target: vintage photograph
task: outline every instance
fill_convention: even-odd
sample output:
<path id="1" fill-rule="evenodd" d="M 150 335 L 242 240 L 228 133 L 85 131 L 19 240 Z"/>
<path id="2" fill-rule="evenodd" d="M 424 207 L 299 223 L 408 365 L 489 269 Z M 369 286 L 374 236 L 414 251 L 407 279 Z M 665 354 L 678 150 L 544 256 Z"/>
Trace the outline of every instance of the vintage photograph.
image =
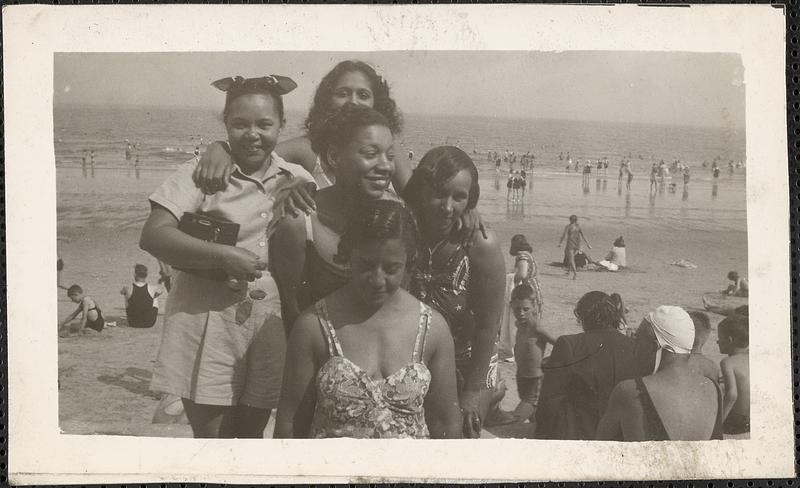
<path id="1" fill-rule="evenodd" d="M 694 6 L 688 8 L 621 6 L 172 6 L 89 7 L 19 6 L 3 10 L 4 113 L 8 304 L 9 477 L 16 484 L 188 482 L 219 483 L 450 482 L 707 479 L 789 476 L 794 472 L 791 343 L 784 11 L 768 6 Z M 44 446 L 60 455 L 41 458 Z"/>
<path id="2" fill-rule="evenodd" d="M 750 413 L 746 192 L 746 158 L 743 66 L 739 55 L 674 52 L 407 51 L 350 53 L 261 51 L 248 53 L 56 53 L 54 60 L 54 141 L 57 182 L 59 345 L 59 420 L 63 433 L 196 437 L 513 438 L 638 441 L 748 438 Z"/>

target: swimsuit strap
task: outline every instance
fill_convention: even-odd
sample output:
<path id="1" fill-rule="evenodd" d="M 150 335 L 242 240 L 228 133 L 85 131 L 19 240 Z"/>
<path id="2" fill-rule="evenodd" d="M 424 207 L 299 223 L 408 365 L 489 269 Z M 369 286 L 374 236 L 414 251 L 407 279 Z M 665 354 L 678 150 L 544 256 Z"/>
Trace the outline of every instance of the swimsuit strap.
<path id="1" fill-rule="evenodd" d="M 306 234 L 306 242 L 314 242 L 313 225 L 311 215 L 307 213 L 304 213 L 305 228 Z"/>
<path id="2" fill-rule="evenodd" d="M 430 327 L 432 316 L 432 312 L 430 307 L 420 301 L 420 316 L 417 334 L 412 355 L 412 362 L 416 363 L 423 362 L 424 354 L 425 340 Z"/>
<path id="3" fill-rule="evenodd" d="M 343 356 L 342 349 L 338 339 L 336 335 L 334 327 L 329 318 L 326 303 L 324 299 L 322 299 L 315 304 L 316 311 L 319 322 L 328 347 L 328 352 L 330 357 L 339 356 Z"/>
<path id="4" fill-rule="evenodd" d="M 649 427 L 658 438 L 653 440 L 670 440 L 670 438 L 654 404 L 644 383 L 642 377 L 634 378 L 636 386 L 640 393 L 644 406 L 644 420 L 649 424 Z"/>

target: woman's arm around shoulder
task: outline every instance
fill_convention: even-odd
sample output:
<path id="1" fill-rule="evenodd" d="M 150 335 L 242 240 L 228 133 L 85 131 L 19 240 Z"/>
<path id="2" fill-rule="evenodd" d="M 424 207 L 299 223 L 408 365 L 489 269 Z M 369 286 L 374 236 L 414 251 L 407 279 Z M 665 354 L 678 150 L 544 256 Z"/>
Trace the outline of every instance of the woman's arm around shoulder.
<path id="1" fill-rule="evenodd" d="M 431 374 L 431 384 L 424 403 L 426 423 L 432 438 L 462 438 L 462 418 L 460 413 L 456 387 L 454 349 L 453 340 L 446 322 L 438 312 L 433 312 L 430 328 L 427 335 L 424 359 Z"/>
<path id="2" fill-rule="evenodd" d="M 305 221 L 306 215 L 288 216 L 280 220 L 276 226 L 269 243 L 269 268 L 277 285 L 280 298 L 282 317 L 287 334 L 292 324 L 294 324 L 300 312 L 297 300 L 297 292 L 302 281 L 305 264 L 306 238 Z"/>
<path id="3" fill-rule="evenodd" d="M 312 310 L 307 310 L 299 316 L 290 333 L 287 347 L 285 368 L 274 434 L 274 438 L 307 438 L 310 434 L 310 430 L 316 403 L 315 377 L 319 368 L 321 358 L 325 357 L 325 345 L 317 318 Z"/>
<path id="4" fill-rule="evenodd" d="M 317 156 L 312 149 L 308 136 L 299 136 L 281 142 L 276 146 L 275 150 L 277 154 L 288 162 L 301 165 L 308 171 L 313 173 L 316 162 Z"/>

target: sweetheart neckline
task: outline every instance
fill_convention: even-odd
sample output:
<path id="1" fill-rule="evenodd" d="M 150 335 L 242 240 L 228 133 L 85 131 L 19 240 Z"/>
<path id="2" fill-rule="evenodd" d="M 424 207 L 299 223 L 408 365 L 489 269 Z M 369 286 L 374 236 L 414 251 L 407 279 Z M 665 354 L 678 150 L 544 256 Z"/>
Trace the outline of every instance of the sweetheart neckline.
<path id="1" fill-rule="evenodd" d="M 357 370 L 357 372 L 364 376 L 373 384 L 386 384 L 387 381 L 394 376 L 407 369 L 412 368 L 416 365 L 420 365 L 425 368 L 426 371 L 430 372 L 426 365 L 422 362 L 409 362 L 392 373 L 379 380 L 375 379 L 367 373 L 367 371 L 357 364 L 345 356 L 340 356 L 338 355 L 330 357 L 320 369 L 321 370 L 325 368 L 328 364 L 336 358 L 346 361 L 348 363 Z"/>

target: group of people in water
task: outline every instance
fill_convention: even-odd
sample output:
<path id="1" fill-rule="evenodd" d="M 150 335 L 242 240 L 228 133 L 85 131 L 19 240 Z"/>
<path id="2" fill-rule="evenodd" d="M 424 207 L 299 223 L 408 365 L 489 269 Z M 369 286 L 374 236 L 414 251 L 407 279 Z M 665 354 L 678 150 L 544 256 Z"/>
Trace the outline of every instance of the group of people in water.
<path id="1" fill-rule="evenodd" d="M 257 78 L 228 77 L 211 83 L 224 93 L 223 120 L 229 139 L 211 144 L 199 160 L 183 165 L 150 196 L 151 211 L 141 234 L 140 247 L 173 269 L 151 389 L 180 397 L 195 437 L 261 438 L 273 410 L 277 410 L 274 437 L 439 438 L 477 438 L 491 424 L 535 421 L 537 437 L 562 439 L 689 440 L 720 438 L 722 422 L 734 412 L 743 426 L 749 413 L 746 315 L 733 314 L 720 324 L 720 350 L 732 358 L 723 369 L 724 395 L 715 374 L 702 375 L 697 364 L 708 364 L 692 352 L 699 335 L 687 313 L 678 307 L 661 306 L 646 316 L 632 339 L 621 296 L 595 291 L 582 296 L 573 311 L 583 333 L 555 338 L 542 329 L 542 299 L 531 247 L 523 236 L 515 236 L 510 251 L 516 261 L 512 289 L 507 297 L 505 263 L 498 237 L 484 225 L 477 210 L 480 194 L 477 167 L 469 155 L 455 146 L 438 146 L 425 153 L 414 168 L 395 159 L 393 142 L 402 130 L 402 119 L 385 80 L 367 63 L 348 60 L 337 64 L 319 83 L 301 137 L 278 142 L 284 123 L 283 98 L 297 86 L 290 78 L 273 74 Z M 516 327 L 514 348 L 520 404 L 512 413 L 499 408 L 505 389 L 498 375 L 500 319 L 507 306 L 513 311 Z M 134 287 L 121 290 L 131 317 L 131 302 L 158 296 L 146 283 L 146 268 L 136 266 Z M 585 238 L 574 215 L 564 232 L 569 270 L 575 277 L 574 256 Z M 92 302 L 70 288 L 70 297 L 91 313 Z M 549 360 L 544 359 L 546 344 L 554 344 Z M 152 311 L 141 312 L 149 323 Z"/>

